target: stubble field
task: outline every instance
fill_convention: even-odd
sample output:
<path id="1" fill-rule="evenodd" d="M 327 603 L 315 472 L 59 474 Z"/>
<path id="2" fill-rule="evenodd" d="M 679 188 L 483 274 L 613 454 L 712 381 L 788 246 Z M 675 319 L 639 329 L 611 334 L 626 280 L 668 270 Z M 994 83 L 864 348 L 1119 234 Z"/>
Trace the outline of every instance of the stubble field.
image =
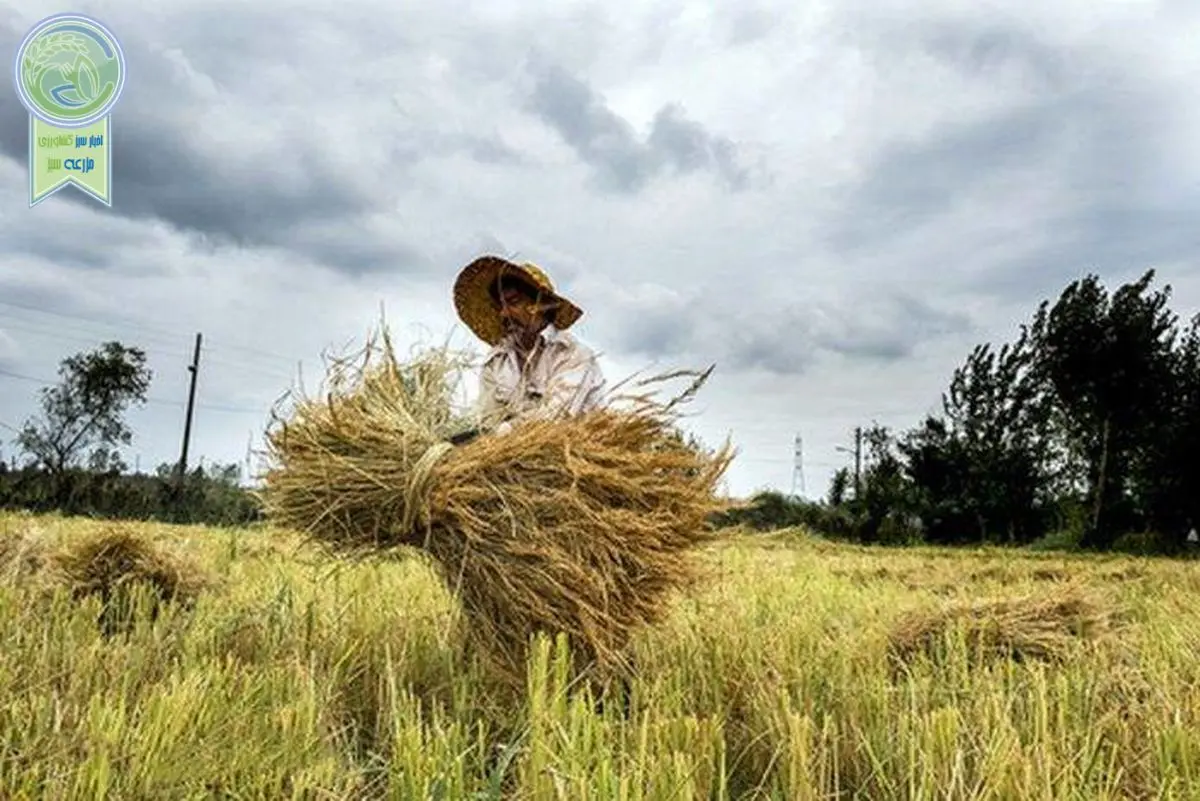
<path id="1" fill-rule="evenodd" d="M 712 582 L 701 596 L 681 600 L 669 623 L 632 643 L 640 671 L 628 710 L 563 690 L 563 666 L 551 642 L 538 649 L 524 697 L 516 700 L 497 691 L 457 644 L 454 604 L 431 571 L 417 559 L 345 564 L 322 557 L 283 532 L 130 525 L 124 528 L 201 564 L 216 581 L 191 608 L 140 616 L 130 632 L 106 637 L 97 624 L 100 600 L 78 600 L 41 578 L 21 548 L 66 548 L 103 528 L 87 521 L 0 514 L 0 546 L 0 574 L 0 797 L 7 799 L 358 798 L 701 799 L 1091 799 L 1200 797 L 1200 575 L 1194 562 L 967 550 L 855 548 L 793 533 L 738 536 L 711 551 Z"/>

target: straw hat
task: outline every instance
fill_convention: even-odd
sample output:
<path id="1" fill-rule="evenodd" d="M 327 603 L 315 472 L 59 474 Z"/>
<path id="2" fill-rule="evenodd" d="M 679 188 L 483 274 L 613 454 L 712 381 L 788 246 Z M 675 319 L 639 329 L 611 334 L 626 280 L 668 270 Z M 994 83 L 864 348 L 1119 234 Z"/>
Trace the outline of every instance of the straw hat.
<path id="1" fill-rule="evenodd" d="M 511 276 L 541 291 L 545 300 L 559 303 L 552 323 L 558 330 L 565 330 L 575 323 L 584 313 L 578 306 L 556 293 L 550 280 L 537 266 L 530 263 L 516 264 L 495 256 L 483 256 L 470 263 L 460 273 L 454 285 L 454 302 L 460 318 L 480 339 L 490 345 L 496 345 L 503 337 L 500 312 L 490 293 L 501 276 Z"/>

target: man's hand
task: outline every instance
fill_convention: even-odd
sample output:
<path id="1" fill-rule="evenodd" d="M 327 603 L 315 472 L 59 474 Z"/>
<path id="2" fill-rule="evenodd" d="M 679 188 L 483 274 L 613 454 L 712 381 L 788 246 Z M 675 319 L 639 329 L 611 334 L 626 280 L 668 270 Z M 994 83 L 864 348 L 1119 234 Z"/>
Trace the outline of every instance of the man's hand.
<path id="1" fill-rule="evenodd" d="M 451 436 L 449 440 L 452 445 L 462 445 L 474 440 L 481 434 L 480 430 L 476 429 L 471 429 Z"/>

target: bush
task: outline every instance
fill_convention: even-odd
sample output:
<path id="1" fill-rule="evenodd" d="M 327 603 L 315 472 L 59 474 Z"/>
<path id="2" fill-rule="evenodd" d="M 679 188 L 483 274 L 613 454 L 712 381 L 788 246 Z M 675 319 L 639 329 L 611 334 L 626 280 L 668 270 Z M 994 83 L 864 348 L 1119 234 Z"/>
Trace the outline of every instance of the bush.
<path id="1" fill-rule="evenodd" d="M 127 474 L 73 470 L 58 474 L 31 468 L 0 471 L 0 508 L 12 510 L 20 509 L 41 513 L 52 512 L 98 518 L 237 526 L 261 520 L 261 513 L 256 499 L 236 482 L 236 472 L 227 467 L 206 472 L 202 467 L 191 471 L 178 483 L 170 474 L 169 469 L 160 469 L 159 475 Z"/>

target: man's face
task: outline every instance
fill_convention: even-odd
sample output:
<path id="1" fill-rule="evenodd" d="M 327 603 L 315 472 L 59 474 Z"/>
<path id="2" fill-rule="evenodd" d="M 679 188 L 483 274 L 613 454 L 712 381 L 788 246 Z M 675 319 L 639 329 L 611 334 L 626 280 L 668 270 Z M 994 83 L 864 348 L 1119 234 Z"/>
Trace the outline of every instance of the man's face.
<path id="1" fill-rule="evenodd" d="M 536 290 L 513 282 L 507 282 L 502 284 L 498 293 L 502 323 L 506 333 L 519 333 L 534 334 L 540 332 L 547 324 L 545 311 L 553 308 L 552 304 L 543 303 Z"/>

